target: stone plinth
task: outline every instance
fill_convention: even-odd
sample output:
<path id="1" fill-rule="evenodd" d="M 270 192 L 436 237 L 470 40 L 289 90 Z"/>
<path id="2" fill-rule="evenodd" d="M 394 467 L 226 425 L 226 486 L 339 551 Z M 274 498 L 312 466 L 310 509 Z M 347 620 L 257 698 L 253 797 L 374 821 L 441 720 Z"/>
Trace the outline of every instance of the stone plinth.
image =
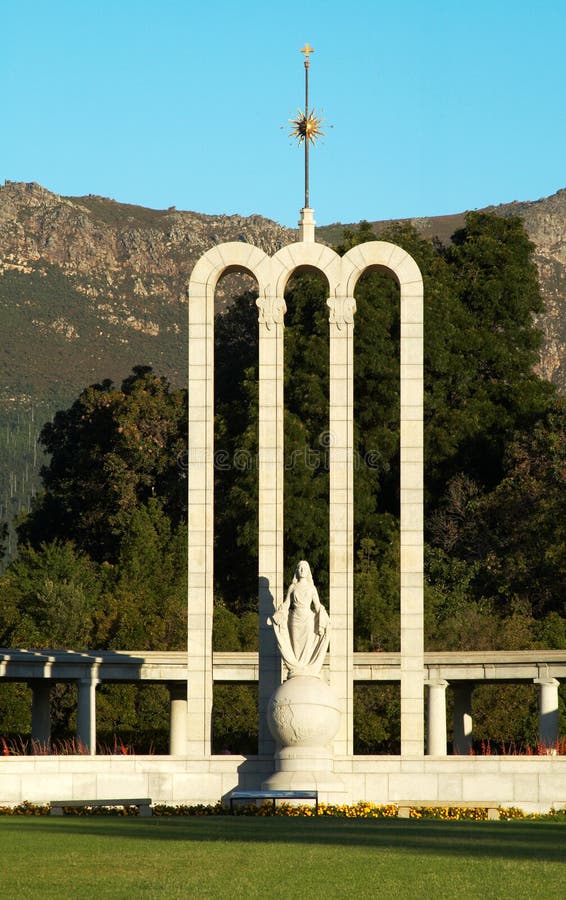
<path id="1" fill-rule="evenodd" d="M 265 789 L 322 788 L 339 792 L 342 788 L 341 780 L 333 772 L 333 760 L 331 743 L 340 725 L 340 711 L 338 702 L 332 690 L 321 678 L 310 676 L 297 676 L 289 679 L 277 688 L 270 699 L 267 711 L 268 725 L 278 748 L 274 754 L 275 772 L 262 784 Z"/>

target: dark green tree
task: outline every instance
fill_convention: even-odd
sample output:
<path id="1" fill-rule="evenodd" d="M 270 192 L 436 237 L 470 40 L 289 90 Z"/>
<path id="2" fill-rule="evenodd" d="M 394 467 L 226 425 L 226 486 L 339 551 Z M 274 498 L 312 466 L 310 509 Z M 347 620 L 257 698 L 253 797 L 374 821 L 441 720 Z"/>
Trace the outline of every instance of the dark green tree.
<path id="1" fill-rule="evenodd" d="M 359 683 L 354 685 L 354 752 L 359 755 L 372 754 L 388 754 L 395 755 L 400 753 L 400 696 L 399 685 Z"/>
<path id="2" fill-rule="evenodd" d="M 354 629 L 355 649 L 359 651 L 398 651 L 400 638 L 399 583 L 399 533 L 396 522 L 390 517 L 388 523 L 385 515 L 381 520 L 384 530 L 379 546 L 370 538 L 363 538 L 356 562 L 354 586 L 355 605 L 354 612 Z"/>
<path id="3" fill-rule="evenodd" d="M 329 418 L 328 414 L 329 374 L 328 309 L 326 303 L 329 289 L 326 280 L 317 274 L 303 272 L 293 275 L 287 287 L 285 298 L 287 307 L 285 334 L 285 445 L 284 510 L 286 581 L 290 581 L 299 559 L 308 558 L 323 597 L 328 587 L 328 476 Z"/>
<path id="4" fill-rule="evenodd" d="M 471 404 L 470 417 L 477 416 L 478 427 L 461 446 L 457 461 L 461 471 L 489 486 L 495 485 L 501 476 L 505 447 L 516 433 L 530 429 L 550 407 L 554 393 L 552 386 L 535 375 L 533 368 L 538 359 L 541 337 L 533 322 L 533 315 L 542 311 L 543 303 L 533 257 L 534 247 L 527 237 L 522 221 L 515 217 L 504 218 L 491 213 L 468 213 L 464 228 L 456 232 L 445 256 L 453 273 L 460 302 L 469 316 L 469 325 L 465 333 L 467 345 L 465 370 L 460 380 L 465 384 L 467 371 L 472 378 L 467 401 Z"/>
<path id="5" fill-rule="evenodd" d="M 23 547 L 17 560 L 12 562 L 0 580 L 1 601 L 0 610 L 0 641 L 3 646 L 25 646 L 80 649 L 92 646 L 95 613 L 102 588 L 100 568 L 85 554 L 77 550 L 71 542 L 56 540 L 36 548 Z"/>
<path id="6" fill-rule="evenodd" d="M 257 592 L 257 439 L 258 367 L 258 311 L 253 293 L 247 292 L 234 300 L 226 312 L 215 319 L 215 555 L 214 559 L 215 589 L 219 599 L 231 609 L 241 611 L 255 607 Z"/>
<path id="7" fill-rule="evenodd" d="M 152 497 L 161 498 L 167 515 L 177 524 L 186 517 L 186 483 L 183 469 L 186 450 L 186 391 L 171 389 L 165 379 L 155 375 L 149 367 L 138 367 L 118 388 L 110 380 L 87 388 L 69 410 L 59 412 L 42 430 L 40 441 L 51 457 L 50 464 L 42 468 L 44 490 L 35 500 L 30 513 L 19 527 L 20 541 L 37 547 L 44 541 L 56 538 L 73 540 L 77 546 L 98 561 L 117 562 L 121 541 L 128 528 L 132 512 L 136 506 Z"/>
<path id="8" fill-rule="evenodd" d="M 547 414 L 553 389 L 531 372 L 539 339 L 531 317 L 542 306 L 530 246 L 520 221 L 471 215 L 450 249 L 422 239 L 412 226 L 392 226 L 378 236 L 402 246 L 415 258 L 423 274 L 425 289 L 425 474 L 429 520 L 444 503 L 450 481 L 461 476 L 476 481 L 481 492 L 493 487 L 502 476 L 505 450 L 512 438 Z M 308 553 L 324 591 L 326 567 L 328 481 L 326 467 L 328 375 L 328 333 L 325 282 L 304 273 L 293 278 L 286 296 L 285 443 L 287 466 L 285 486 L 286 556 L 290 568 L 296 556 Z M 242 297 L 217 323 L 217 438 L 226 451 L 226 472 L 217 472 L 217 495 L 225 510 L 220 518 L 217 590 L 230 606 L 245 608 L 255 595 L 257 503 L 257 474 L 254 463 L 257 451 L 257 312 L 253 296 Z M 366 539 L 383 548 L 383 535 L 398 516 L 399 292 L 393 278 L 372 271 L 362 278 L 356 288 L 355 369 L 355 531 L 357 551 Z M 347 232 L 339 253 L 376 236 L 370 226 L 363 222 L 358 230 Z M 238 471 L 233 463 L 239 451 L 246 464 Z M 497 312 L 490 317 L 492 301 Z"/>
<path id="9" fill-rule="evenodd" d="M 0 522 L 0 563 L 5 555 L 7 550 L 8 534 L 8 526 L 6 522 Z"/>
<path id="10" fill-rule="evenodd" d="M 236 300 L 227 312 L 216 319 L 215 417 L 215 468 L 216 538 L 215 571 L 216 588 L 230 608 L 242 611 L 255 606 L 257 593 L 257 544 L 258 314 L 253 295 L 247 294 Z M 327 457 L 328 408 L 328 361 L 327 288 L 322 280 L 307 273 L 293 278 L 286 293 L 287 313 L 285 335 L 285 551 L 289 572 L 307 551 L 323 591 L 327 581 L 328 485 Z"/>
<path id="11" fill-rule="evenodd" d="M 119 558 L 116 564 L 103 566 L 105 577 L 104 591 L 100 597 L 95 618 L 96 631 L 94 637 L 96 646 L 117 649 L 185 649 L 187 637 L 187 579 L 186 556 L 187 534 L 185 522 L 176 527 L 165 513 L 163 501 L 152 497 L 147 503 L 137 506 L 131 514 L 128 530 L 122 541 Z"/>
<path id="12" fill-rule="evenodd" d="M 566 613 L 563 586 L 566 582 L 566 529 L 564 518 L 566 503 L 566 406 L 563 400 L 556 399 L 552 413 L 537 423 L 531 432 L 521 433 L 507 447 L 503 462 L 503 477 L 493 489 L 481 491 L 473 482 L 461 478 L 452 480 L 443 505 L 438 508 L 432 520 L 432 532 L 438 546 L 458 565 L 472 566 L 474 572 L 471 586 L 474 598 L 492 597 L 501 611 L 505 612 L 518 603 L 531 610 L 538 619 L 552 612 L 562 615 Z"/>

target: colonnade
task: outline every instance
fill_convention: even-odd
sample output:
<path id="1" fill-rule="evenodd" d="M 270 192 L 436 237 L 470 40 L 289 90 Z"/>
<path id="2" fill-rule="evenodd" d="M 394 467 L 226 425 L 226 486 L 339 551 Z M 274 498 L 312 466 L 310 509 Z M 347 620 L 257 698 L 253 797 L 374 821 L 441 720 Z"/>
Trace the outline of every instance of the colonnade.
<path id="1" fill-rule="evenodd" d="M 96 754 L 97 719 L 96 714 L 96 690 L 101 681 L 94 677 L 82 677 L 71 682 L 77 685 L 77 696 L 76 737 L 78 745 L 89 754 Z M 51 705 L 50 698 L 52 687 L 56 682 L 52 679 L 34 679 L 28 682 L 32 692 L 31 731 L 32 741 L 42 748 L 49 748 L 51 740 Z M 185 755 L 187 736 L 187 686 L 185 681 L 165 682 L 169 692 L 169 751 L 171 755 Z"/>
<path id="2" fill-rule="evenodd" d="M 468 755 L 472 752 L 473 732 L 472 701 L 473 691 L 479 682 L 450 682 L 442 677 L 425 680 L 427 695 L 426 751 L 429 756 L 445 757 L 448 751 L 447 688 L 453 691 L 453 726 L 452 755 Z M 103 681 L 93 673 L 91 677 L 82 676 L 71 681 L 77 685 L 77 739 L 87 752 L 96 754 L 96 688 Z M 537 678 L 531 680 L 538 688 L 539 724 L 539 743 L 551 751 L 558 741 L 559 733 L 559 680 L 553 677 Z M 187 683 L 180 680 L 164 682 L 168 688 L 170 705 L 169 730 L 169 751 L 171 755 L 182 756 L 186 755 L 187 725 Z M 32 694 L 31 725 L 32 740 L 43 747 L 48 747 L 51 739 L 50 694 L 56 679 L 35 678 L 28 681 Z M 141 683 L 133 680 L 125 683 Z"/>
<path id="3" fill-rule="evenodd" d="M 452 687 L 454 694 L 453 725 L 453 755 L 468 755 L 472 752 L 473 736 L 472 697 L 475 684 L 471 682 L 451 683 L 441 678 L 426 680 L 427 694 L 427 756 L 447 756 L 447 718 L 446 693 L 448 686 Z M 538 678 L 533 681 L 538 686 L 539 702 L 539 744 L 551 751 L 556 745 L 559 735 L 559 680 L 555 678 Z"/>

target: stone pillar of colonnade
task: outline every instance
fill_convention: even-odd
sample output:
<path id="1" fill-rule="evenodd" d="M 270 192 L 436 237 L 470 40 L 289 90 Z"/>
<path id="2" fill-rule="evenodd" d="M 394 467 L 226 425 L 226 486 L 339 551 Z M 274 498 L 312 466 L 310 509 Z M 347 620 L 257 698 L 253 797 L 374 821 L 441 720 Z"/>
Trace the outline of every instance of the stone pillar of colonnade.
<path id="1" fill-rule="evenodd" d="M 426 682 L 428 689 L 427 755 L 434 756 L 445 756 L 447 752 L 446 702 L 446 689 L 449 683 L 442 679 L 431 679 Z"/>
<path id="2" fill-rule="evenodd" d="M 185 755 L 187 743 L 187 713 L 188 709 L 187 698 L 187 684 L 184 680 L 177 682 L 171 682 L 168 684 L 170 703 L 169 755 Z"/>
<path id="3" fill-rule="evenodd" d="M 86 748 L 89 754 L 96 754 L 96 688 L 99 682 L 95 674 L 91 673 L 90 675 L 83 678 L 78 681 L 77 729 L 76 732 L 78 741 Z"/>
<path id="4" fill-rule="evenodd" d="M 541 745 L 550 750 L 556 747 L 559 735 L 559 701 L 558 690 L 560 682 L 554 678 L 539 678 L 534 680 L 539 688 L 539 738 Z"/>
<path id="5" fill-rule="evenodd" d="M 286 308 L 283 298 L 271 295 L 258 298 L 259 318 L 259 357 L 258 518 L 259 527 L 258 556 L 259 664 L 258 702 L 259 718 L 258 751 L 260 755 L 274 755 L 275 743 L 268 728 L 266 712 L 269 699 L 282 680 L 282 665 L 273 630 L 268 622 L 275 608 L 283 602 L 283 543 L 284 419 L 283 381 L 284 377 L 284 331 L 283 316 Z"/>
<path id="6" fill-rule="evenodd" d="M 50 700 L 51 684 L 53 683 L 48 679 L 35 679 L 29 683 L 32 691 L 32 701 L 31 732 L 32 740 L 38 743 L 43 747 L 49 746 L 51 735 Z"/>

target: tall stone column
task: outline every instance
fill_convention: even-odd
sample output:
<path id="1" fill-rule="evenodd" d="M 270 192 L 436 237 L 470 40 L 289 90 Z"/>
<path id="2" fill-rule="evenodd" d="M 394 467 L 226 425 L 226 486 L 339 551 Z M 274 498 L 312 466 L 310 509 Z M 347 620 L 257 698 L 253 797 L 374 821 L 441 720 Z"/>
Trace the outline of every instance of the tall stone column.
<path id="1" fill-rule="evenodd" d="M 170 698 L 170 719 L 169 742 L 169 751 L 170 755 L 181 756 L 186 755 L 187 749 L 187 735 L 188 713 L 187 690 L 187 683 L 183 681 L 179 682 L 170 682 L 168 686 Z"/>
<path id="2" fill-rule="evenodd" d="M 213 370 L 214 348 L 213 313 L 214 284 L 195 281 L 191 281 L 189 307 L 188 423 L 188 701 L 188 736 L 186 750 L 189 756 L 201 757 L 210 755 L 213 691 L 212 648 L 213 600 L 214 493 L 214 389 Z"/>
<path id="3" fill-rule="evenodd" d="M 215 246 L 205 253 L 194 266 L 189 285 L 188 326 L 188 525 L 188 725 L 187 754 L 194 757 L 206 757 L 210 754 L 213 689 L 212 637 L 214 604 L 213 577 L 214 557 L 214 298 L 217 281 L 225 271 L 241 270 L 257 278 L 260 296 L 265 296 L 270 267 L 270 260 L 263 251 L 247 243 L 236 241 Z"/>
<path id="4" fill-rule="evenodd" d="M 539 687 L 539 739 L 542 745 L 549 750 L 555 747 L 558 739 L 559 711 L 559 703 L 558 690 L 560 682 L 556 679 L 552 678 L 540 678 L 534 680 Z"/>
<path id="5" fill-rule="evenodd" d="M 401 755 L 405 757 L 422 756 L 424 739 L 424 648 L 423 603 L 424 578 L 423 569 L 423 353 L 423 291 L 420 273 L 413 260 L 405 254 L 399 264 L 392 266 L 400 282 L 401 294 L 400 457 L 401 466 L 400 483 L 400 553 L 401 699 Z M 392 261 L 399 251 L 397 247 L 393 254 Z"/>
<path id="6" fill-rule="evenodd" d="M 43 747 L 49 747 L 51 736 L 50 705 L 50 701 L 51 681 L 47 679 L 36 679 L 29 683 L 32 691 L 32 703 L 31 732 L 32 740 Z"/>
<path id="7" fill-rule="evenodd" d="M 99 682 L 93 673 L 91 676 L 80 679 L 78 683 L 77 733 L 77 739 L 88 751 L 92 755 L 96 754 L 96 688 Z"/>
<path id="8" fill-rule="evenodd" d="M 353 389 L 354 357 L 353 334 L 356 305 L 353 296 L 329 298 L 330 317 L 329 322 L 330 337 L 329 418 L 328 448 L 329 464 L 329 560 L 330 564 L 329 609 L 331 620 L 330 659 L 330 686 L 339 701 L 342 713 L 340 727 L 333 744 L 334 755 L 351 755 L 353 751 L 353 575 L 354 467 L 353 436 Z"/>
<path id="9" fill-rule="evenodd" d="M 273 630 L 267 623 L 275 608 L 284 601 L 283 573 L 284 457 L 284 329 L 283 318 L 286 307 L 282 297 L 269 296 L 258 299 L 259 317 L 259 433 L 258 437 L 259 523 L 258 570 L 259 636 L 259 682 L 258 686 L 259 718 L 258 752 L 262 755 L 275 753 L 275 744 L 267 725 L 266 709 L 269 699 L 282 680 L 282 665 Z"/>
<path id="10" fill-rule="evenodd" d="M 440 679 L 426 681 L 428 688 L 428 722 L 427 755 L 434 756 L 446 756 L 447 752 L 446 702 L 446 689 L 449 682 Z"/>
<path id="11" fill-rule="evenodd" d="M 472 698 L 473 688 L 473 684 L 464 683 L 453 685 L 454 700 L 453 723 L 453 753 L 456 755 L 469 755 L 472 749 L 473 741 Z"/>

